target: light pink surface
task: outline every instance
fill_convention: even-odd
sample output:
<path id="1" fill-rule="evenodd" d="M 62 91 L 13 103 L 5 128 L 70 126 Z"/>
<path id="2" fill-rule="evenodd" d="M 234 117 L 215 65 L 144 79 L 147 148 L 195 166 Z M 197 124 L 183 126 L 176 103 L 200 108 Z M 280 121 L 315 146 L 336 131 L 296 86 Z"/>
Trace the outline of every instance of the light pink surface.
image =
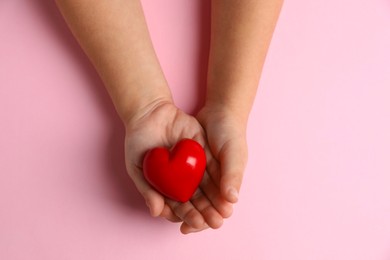
<path id="1" fill-rule="evenodd" d="M 2 0 L 0 6 L 0 259 L 60 260 L 65 259 L 214 259 L 307 260 L 390 260 L 390 2 L 386 0 L 370 0 L 286 1 L 267 60 L 248 130 L 250 157 L 238 205 L 232 218 L 228 219 L 222 229 L 184 236 L 179 233 L 177 225 L 149 217 L 144 203 L 125 173 L 122 146 L 123 128 L 97 75 L 71 35 L 52 2 L 41 0 Z M 143 1 L 154 44 L 178 105 L 187 112 L 195 112 L 202 102 L 207 45 L 207 22 L 200 18 L 209 12 L 206 1 Z"/>

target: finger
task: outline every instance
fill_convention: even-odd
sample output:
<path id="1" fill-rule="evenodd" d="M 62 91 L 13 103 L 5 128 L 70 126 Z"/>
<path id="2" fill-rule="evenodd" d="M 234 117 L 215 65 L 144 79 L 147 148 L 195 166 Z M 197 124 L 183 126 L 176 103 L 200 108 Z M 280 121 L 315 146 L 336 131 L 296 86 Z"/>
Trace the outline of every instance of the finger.
<path id="1" fill-rule="evenodd" d="M 205 135 L 203 131 L 204 130 L 200 131 L 193 136 L 192 139 L 199 143 L 205 150 Z"/>
<path id="2" fill-rule="evenodd" d="M 181 220 L 185 222 L 190 226 L 197 229 L 203 227 L 205 223 L 205 221 L 203 217 L 198 210 L 194 207 L 190 201 L 183 203 L 167 199 L 166 198 L 166 202 L 172 210 L 176 216 L 178 216 Z"/>
<path id="3" fill-rule="evenodd" d="M 207 164 L 206 169 L 212 179 L 217 187 L 219 188 L 221 175 L 220 174 L 220 166 L 219 162 L 215 159 L 208 145 L 205 146 L 205 151 L 207 160 Z"/>
<path id="4" fill-rule="evenodd" d="M 165 203 L 162 213 L 161 212 L 160 217 L 167 219 L 169 221 L 177 223 L 178 222 L 182 222 L 182 221 L 179 217 L 174 214 L 170 207 L 166 204 Z"/>
<path id="5" fill-rule="evenodd" d="M 214 158 L 208 145 L 206 145 L 205 149 L 207 160 L 207 168 L 201 183 L 200 186 L 204 193 L 208 198 L 223 218 L 227 218 L 231 216 L 233 211 L 232 204 L 225 199 L 222 195 L 220 189 L 220 180 L 221 176 L 220 169 L 220 165 L 218 161 Z"/>
<path id="6" fill-rule="evenodd" d="M 191 200 L 192 203 L 195 207 L 202 215 L 209 227 L 216 229 L 222 226 L 223 222 L 223 218 L 219 213 L 214 207 L 209 200 L 203 193 L 199 188 Z"/>
<path id="7" fill-rule="evenodd" d="M 206 223 L 200 228 L 194 228 L 189 225 L 185 222 L 183 222 L 180 227 L 180 229 L 181 233 L 186 234 L 198 232 L 202 231 L 209 228 L 209 227 Z"/>
<path id="8" fill-rule="evenodd" d="M 212 179 L 208 173 L 207 171 L 204 176 L 200 185 L 200 187 L 203 192 L 207 198 L 208 200 L 223 218 L 227 218 L 231 216 L 233 211 L 233 207 L 231 203 L 226 200 L 222 195 L 219 188 L 217 187 Z"/>
<path id="9" fill-rule="evenodd" d="M 142 169 L 138 167 L 132 167 L 131 173 L 130 171 L 129 174 L 132 179 L 138 190 L 144 198 L 145 202 L 149 209 L 151 216 L 155 217 L 160 216 L 162 212 L 165 204 L 163 196 L 156 191 L 148 184 L 144 178 L 142 173 Z"/>
<path id="10" fill-rule="evenodd" d="M 230 141 L 223 146 L 220 152 L 221 176 L 220 186 L 222 194 L 228 202 L 234 203 L 238 201 L 238 194 L 242 181 L 247 159 L 247 151 L 245 139 L 239 139 L 237 138 Z"/>

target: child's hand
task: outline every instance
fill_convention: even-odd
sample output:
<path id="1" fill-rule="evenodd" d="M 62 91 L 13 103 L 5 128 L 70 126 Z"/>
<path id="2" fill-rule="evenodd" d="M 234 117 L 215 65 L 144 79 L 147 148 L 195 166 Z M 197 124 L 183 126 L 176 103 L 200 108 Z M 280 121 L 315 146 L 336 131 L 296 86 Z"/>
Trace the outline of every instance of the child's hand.
<path id="1" fill-rule="evenodd" d="M 247 160 L 246 125 L 245 121 L 228 109 L 214 106 L 215 107 L 204 107 L 199 113 L 197 117 L 199 121 L 205 130 L 212 157 L 207 166 L 207 170 L 216 184 L 217 182 L 221 193 L 225 200 L 234 203 L 238 201 L 238 196 Z"/>
<path id="2" fill-rule="evenodd" d="M 209 227 L 213 228 L 217 228 L 221 226 L 223 222 L 223 217 L 228 217 L 231 213 L 232 209 L 232 205 L 223 199 L 218 188 L 211 179 L 207 171 L 205 174 L 199 189 L 195 193 L 193 197 L 189 202 L 183 203 L 173 201 L 164 197 L 150 186 L 143 177 L 142 164 L 144 155 L 146 151 L 157 146 L 163 146 L 170 147 L 176 144 L 180 140 L 184 138 L 190 138 L 195 140 L 205 147 L 206 154 L 210 154 L 206 144 L 204 132 L 201 126 L 195 118 L 186 114 L 178 109 L 171 103 L 167 102 L 156 104 L 152 104 L 144 110 L 133 116 L 131 120 L 126 123 L 126 132 L 125 147 L 126 165 L 128 173 L 134 182 L 137 188 L 144 198 L 152 216 L 161 216 L 173 222 L 178 222 L 183 221 L 181 228 L 181 233 L 188 233 L 202 230 Z"/>
<path id="3" fill-rule="evenodd" d="M 232 206 L 237 200 L 247 158 L 246 129 L 246 122 L 255 96 L 262 67 L 281 6 L 283 0 L 259 1 L 212 1 L 211 13 L 212 17 L 209 61 L 208 66 L 206 104 L 215 104 L 206 106 L 198 115 L 198 119 L 206 131 L 207 141 L 203 129 L 196 119 L 180 111 L 170 102 L 171 95 L 151 42 L 140 1 L 103 1 L 98 5 L 91 5 L 91 0 L 56 0 L 58 6 L 73 33 L 99 73 L 126 128 L 125 150 L 127 171 L 150 208 L 151 215 L 164 217 L 172 221 L 184 221 L 180 229 L 184 233 L 198 231 L 207 227 L 216 228 L 222 225 L 223 219 L 232 213 Z M 184 138 L 192 138 L 204 146 L 208 161 L 205 175 L 199 188 L 189 202 L 183 204 L 166 199 L 150 187 L 143 177 L 142 166 L 143 157 L 146 151 L 157 146 L 172 146 Z M 170 100 L 152 104 L 149 100 Z M 232 107 L 237 109 L 233 114 Z M 225 104 L 224 108 L 219 104 Z"/>

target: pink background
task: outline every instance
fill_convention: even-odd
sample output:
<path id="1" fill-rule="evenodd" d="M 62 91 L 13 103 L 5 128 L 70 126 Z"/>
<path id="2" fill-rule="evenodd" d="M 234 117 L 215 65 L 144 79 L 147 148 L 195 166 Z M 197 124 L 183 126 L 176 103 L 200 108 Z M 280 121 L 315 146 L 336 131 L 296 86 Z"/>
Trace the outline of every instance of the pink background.
<path id="1" fill-rule="evenodd" d="M 235 212 L 219 231 L 211 230 L 187 236 L 180 235 L 176 224 L 149 217 L 144 203 L 125 172 L 122 143 L 124 131 L 100 80 L 67 28 L 52 1 L 36 0 L 2 0 L 0 6 L 0 259 L 219 259 L 304 260 L 390 260 L 390 2 L 386 0 L 339 0 L 317 1 L 308 0 L 286 1 L 273 39 L 248 129 L 250 156 L 239 204 L 235 208 Z M 144 0 L 144 6 L 154 43 L 178 106 L 188 112 L 194 112 L 202 102 L 209 21 L 201 18 L 209 12 L 207 1 L 162 1 Z"/>

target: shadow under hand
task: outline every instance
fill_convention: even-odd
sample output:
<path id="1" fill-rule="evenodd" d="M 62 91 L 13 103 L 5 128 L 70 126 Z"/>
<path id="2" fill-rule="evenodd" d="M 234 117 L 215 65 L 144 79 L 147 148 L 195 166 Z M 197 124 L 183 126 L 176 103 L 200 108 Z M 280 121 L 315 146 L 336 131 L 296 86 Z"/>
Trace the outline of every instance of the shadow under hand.
<path id="1" fill-rule="evenodd" d="M 68 28 L 54 1 L 40 0 L 26 1 L 31 5 L 31 9 L 35 10 L 43 20 L 56 42 L 74 61 L 74 66 L 85 75 L 88 84 L 84 84 L 89 88 L 89 93 L 95 97 L 97 105 L 104 120 L 111 128 L 110 133 L 107 137 L 107 146 L 101 148 L 104 155 L 105 161 L 103 162 L 107 176 L 104 176 L 104 185 L 111 185 L 105 190 L 111 194 L 106 194 L 109 199 L 132 211 L 136 210 L 139 214 L 148 214 L 148 210 L 144 203 L 143 199 L 128 176 L 126 171 L 124 157 L 124 134 L 123 125 L 115 111 L 114 107 L 104 86 L 97 73 Z"/>

